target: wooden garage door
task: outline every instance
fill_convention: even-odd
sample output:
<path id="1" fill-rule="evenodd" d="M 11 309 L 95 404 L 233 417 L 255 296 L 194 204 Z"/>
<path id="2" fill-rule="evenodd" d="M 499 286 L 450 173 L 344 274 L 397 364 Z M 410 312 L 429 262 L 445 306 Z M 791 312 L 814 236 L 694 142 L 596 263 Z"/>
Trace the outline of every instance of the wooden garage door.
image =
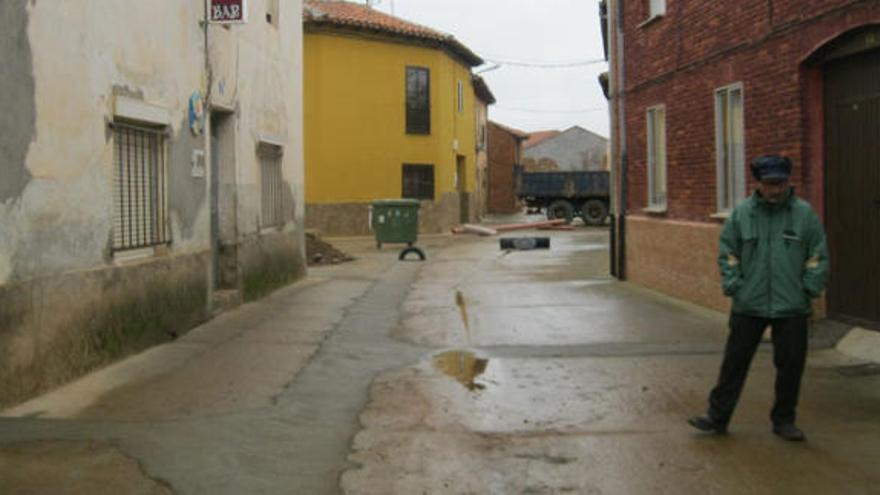
<path id="1" fill-rule="evenodd" d="M 831 316 L 865 326 L 880 328 L 880 49 L 827 63 L 824 67 L 825 91 L 825 128 L 826 134 L 825 187 L 826 223 L 831 259 L 831 272 L 828 290 L 828 311 Z"/>

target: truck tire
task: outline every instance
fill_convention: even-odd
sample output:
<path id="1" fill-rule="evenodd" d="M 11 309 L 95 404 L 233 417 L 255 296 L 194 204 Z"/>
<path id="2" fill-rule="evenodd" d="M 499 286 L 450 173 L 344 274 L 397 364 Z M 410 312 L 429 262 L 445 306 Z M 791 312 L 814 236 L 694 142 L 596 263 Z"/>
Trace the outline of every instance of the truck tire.
<path id="1" fill-rule="evenodd" d="M 573 205 L 567 200 L 554 200 L 547 208 L 546 213 L 548 220 L 561 219 L 565 219 L 566 224 L 570 224 L 574 217 L 575 210 Z"/>
<path id="2" fill-rule="evenodd" d="M 597 199 L 592 199 L 585 202 L 582 208 L 582 218 L 587 225 L 595 226 L 604 224 L 605 220 L 608 215 L 608 206 L 604 201 Z"/>

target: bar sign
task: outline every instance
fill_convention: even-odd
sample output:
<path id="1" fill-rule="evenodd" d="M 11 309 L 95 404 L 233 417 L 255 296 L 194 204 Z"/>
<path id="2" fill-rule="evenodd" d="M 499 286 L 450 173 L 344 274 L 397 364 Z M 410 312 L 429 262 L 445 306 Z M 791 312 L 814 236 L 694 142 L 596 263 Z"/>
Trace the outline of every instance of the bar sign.
<path id="1" fill-rule="evenodd" d="M 210 23 L 220 24 L 247 23 L 247 0 L 206 0 L 208 3 L 208 19 Z"/>

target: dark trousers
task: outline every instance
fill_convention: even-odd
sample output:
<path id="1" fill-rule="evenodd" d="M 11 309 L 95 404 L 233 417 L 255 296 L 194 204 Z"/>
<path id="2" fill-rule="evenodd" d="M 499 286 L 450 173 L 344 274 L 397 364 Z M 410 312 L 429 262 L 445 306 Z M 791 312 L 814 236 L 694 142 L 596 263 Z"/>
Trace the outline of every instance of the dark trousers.
<path id="1" fill-rule="evenodd" d="M 772 328 L 773 358 L 777 373 L 775 385 L 775 402 L 771 412 L 771 419 L 774 425 L 794 423 L 801 379 L 805 364 L 807 349 L 807 320 L 805 316 L 773 319 L 731 314 L 729 322 L 730 332 L 726 345 L 723 360 L 717 385 L 710 393 L 708 415 L 714 420 L 726 425 L 730 420 L 744 385 L 750 364 L 760 342 L 764 330 L 768 325 Z"/>

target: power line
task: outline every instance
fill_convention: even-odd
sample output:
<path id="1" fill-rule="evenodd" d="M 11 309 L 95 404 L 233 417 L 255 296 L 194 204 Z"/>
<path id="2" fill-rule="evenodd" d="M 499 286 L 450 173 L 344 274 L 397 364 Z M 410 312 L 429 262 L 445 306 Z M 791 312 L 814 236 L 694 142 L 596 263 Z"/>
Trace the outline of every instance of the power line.
<path id="1" fill-rule="evenodd" d="M 530 113 L 553 114 L 568 114 L 585 113 L 601 111 L 607 111 L 609 107 L 597 107 L 578 109 L 552 110 L 544 109 L 534 109 L 510 107 L 495 105 L 492 108 L 503 110 Z"/>
<path id="2" fill-rule="evenodd" d="M 598 59 L 564 62 L 544 62 L 524 61 L 508 60 L 492 57 L 494 58 L 484 58 L 485 61 L 491 63 L 499 65 L 505 65 L 518 67 L 539 68 L 555 69 L 560 68 L 574 68 L 606 63 L 606 59 Z"/>

